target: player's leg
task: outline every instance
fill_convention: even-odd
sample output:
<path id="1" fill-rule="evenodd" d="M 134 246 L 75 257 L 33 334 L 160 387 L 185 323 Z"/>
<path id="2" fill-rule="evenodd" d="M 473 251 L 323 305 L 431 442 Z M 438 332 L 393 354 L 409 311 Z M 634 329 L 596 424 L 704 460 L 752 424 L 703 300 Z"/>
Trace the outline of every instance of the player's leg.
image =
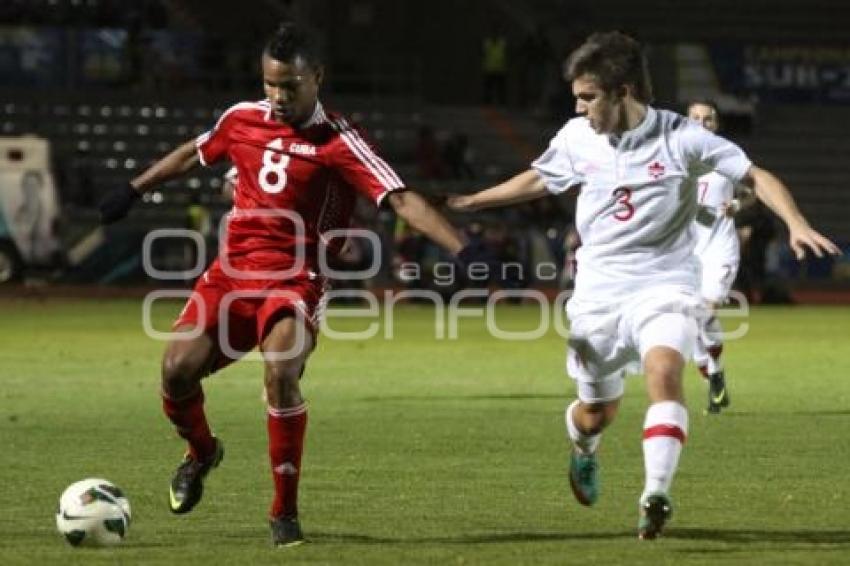
<path id="1" fill-rule="evenodd" d="M 169 342 L 163 355 L 161 367 L 161 387 L 164 412 L 174 425 L 179 435 L 188 442 L 190 455 L 203 460 L 214 452 L 215 444 L 203 411 L 203 391 L 200 380 L 209 373 L 215 349 L 213 339 L 204 332 L 199 337 L 188 339 L 176 339 Z M 187 332 L 191 330 L 190 326 L 184 325 L 176 327 L 175 332 Z"/>
<path id="2" fill-rule="evenodd" d="M 596 455 L 603 431 L 613 420 L 619 407 L 619 399 L 603 402 L 584 402 L 579 398 L 572 402 L 565 411 L 565 421 L 567 433 L 572 445 L 570 464 L 570 483 L 574 495 L 581 504 L 589 506 L 595 503 L 599 496 L 598 465 Z"/>
<path id="3" fill-rule="evenodd" d="M 203 479 L 212 468 L 218 465 L 223 456 L 223 445 L 211 432 L 204 411 L 204 396 L 200 380 L 209 374 L 218 352 L 212 339 L 205 332 L 194 338 L 172 340 L 167 346 L 162 361 L 162 403 L 164 412 L 174 426 L 179 435 L 187 441 L 189 448 L 172 479 L 169 492 L 169 506 L 173 513 L 188 513 L 200 500 L 203 493 Z M 177 332 L 189 331 L 193 326 L 186 324 L 175 327 Z"/>
<path id="4" fill-rule="evenodd" d="M 230 342 L 242 351 L 249 351 L 256 343 L 255 326 L 251 318 L 244 319 L 229 316 L 219 321 L 219 305 L 231 287 L 215 262 L 197 282 L 192 296 L 187 302 L 174 325 L 175 338 L 168 343 L 162 361 L 162 391 L 164 412 L 182 437 L 188 441 L 189 449 L 172 477 L 169 493 L 170 510 L 175 513 L 188 513 L 199 502 L 203 494 L 203 480 L 209 471 L 220 463 L 223 456 L 223 443 L 211 433 L 204 410 L 204 396 L 200 381 L 212 372 L 231 362 L 235 358 L 225 356 L 218 338 L 220 328 L 225 330 Z"/>
<path id="5" fill-rule="evenodd" d="M 706 320 L 708 316 L 713 316 L 713 312 L 707 314 L 706 319 L 700 319 L 698 330 L 694 346 L 692 358 L 700 373 L 706 381 L 708 379 L 708 367 L 710 358 L 705 341 L 704 336 Z"/>
<path id="6" fill-rule="evenodd" d="M 708 364 L 709 354 L 700 336 L 698 336 L 694 346 L 693 360 L 701 376 L 706 380 L 708 380 Z"/>
<path id="7" fill-rule="evenodd" d="M 643 436 L 643 446 L 645 469 L 645 486 L 640 499 L 641 516 L 639 522 L 639 538 L 652 539 L 658 536 L 672 512 L 672 507 L 669 496 L 670 487 L 677 468 L 681 450 L 686 438 L 688 426 L 688 416 L 684 401 L 682 387 L 682 376 L 685 360 L 680 351 L 664 346 L 656 346 L 649 350 L 644 359 L 647 387 L 650 404 L 645 416 Z"/>
<path id="8" fill-rule="evenodd" d="M 617 332 L 618 315 L 597 315 L 574 316 L 571 320 L 571 330 L 567 358 L 567 372 L 576 382 L 578 399 L 569 404 L 565 412 L 566 433 L 572 444 L 569 473 L 570 485 L 577 500 L 584 505 L 593 505 L 599 496 L 599 487 L 597 453 L 603 431 L 615 418 L 623 392 L 623 361 L 618 353 L 621 349 Z"/>
<path id="9" fill-rule="evenodd" d="M 720 357 L 723 349 L 722 332 L 722 327 L 717 315 L 717 310 L 720 305 L 719 303 L 709 302 L 707 306 L 707 315 L 700 326 L 697 342 L 701 344 L 707 355 L 705 366 L 705 371 L 709 376 L 724 370 Z"/>
<path id="10" fill-rule="evenodd" d="M 646 470 L 646 481 L 643 496 L 653 492 L 668 492 L 677 466 L 680 451 L 687 434 L 688 418 L 684 403 L 681 378 L 685 361 L 680 353 L 674 349 L 664 346 L 655 346 L 647 353 L 644 359 L 648 395 L 650 404 L 645 417 L 643 439 Z"/>
<path id="11" fill-rule="evenodd" d="M 726 386 L 725 373 L 721 357 L 723 351 L 722 330 L 716 311 L 718 305 L 712 303 L 710 314 L 701 326 L 698 339 L 698 343 L 702 344 L 707 355 L 705 362 L 705 369 L 704 374 L 708 380 L 709 386 L 707 413 L 720 413 L 721 408 L 729 406 L 730 402 L 730 397 Z"/>
<path id="12" fill-rule="evenodd" d="M 698 342 L 706 352 L 704 373 L 709 382 L 707 413 L 719 413 L 722 407 L 727 407 L 730 403 L 730 398 L 726 385 L 725 373 L 721 357 L 723 350 L 723 332 L 716 310 L 726 301 L 737 272 L 738 264 L 737 259 L 733 257 L 728 257 L 705 266 L 703 273 L 702 294 L 710 307 L 709 315 L 704 319 L 699 332 Z"/>
<path id="13" fill-rule="evenodd" d="M 307 419 L 307 408 L 300 389 L 300 378 L 309 355 L 314 346 L 314 337 L 302 318 L 287 314 L 274 324 L 261 345 L 265 360 L 265 383 L 268 406 L 267 413 L 267 426 L 269 442 L 269 454 L 275 491 L 270 511 L 270 521 L 273 545 L 290 546 L 301 544 L 304 540 L 298 521 L 298 486 Z"/>
<path id="14" fill-rule="evenodd" d="M 663 312 L 641 320 L 638 326 L 638 340 L 646 381 L 647 392 L 650 404 L 645 415 L 643 435 L 643 446 L 645 469 L 645 486 L 639 501 L 640 509 L 639 538 L 652 539 L 659 535 L 672 510 L 669 495 L 671 484 L 678 466 L 679 457 L 688 432 L 688 414 L 684 402 L 682 379 L 685 362 L 696 339 L 696 322 L 692 315 L 679 312 Z"/>
<path id="15" fill-rule="evenodd" d="M 595 452 L 598 447 L 602 432 L 614 419 L 617 413 L 619 405 L 619 399 L 603 402 L 583 402 L 580 398 L 573 401 L 565 410 L 565 420 L 569 437 L 577 451 L 584 454 Z"/>

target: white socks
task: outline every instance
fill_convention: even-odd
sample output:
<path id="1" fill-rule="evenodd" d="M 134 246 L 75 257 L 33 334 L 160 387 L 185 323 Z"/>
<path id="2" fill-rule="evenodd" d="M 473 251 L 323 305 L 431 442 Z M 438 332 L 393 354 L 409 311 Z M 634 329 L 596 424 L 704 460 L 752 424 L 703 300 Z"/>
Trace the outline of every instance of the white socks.
<path id="1" fill-rule="evenodd" d="M 698 331 L 693 357 L 694 361 L 698 367 L 705 368 L 706 374 L 713 374 L 722 371 L 722 364 L 720 360 L 720 354 L 722 350 L 722 328 L 718 319 L 716 316 L 712 316 L 702 324 Z"/>
<path id="2" fill-rule="evenodd" d="M 646 482 L 641 501 L 654 492 L 668 493 L 677 467 L 680 453 L 687 435 L 688 425 L 688 414 L 686 408 L 680 403 L 673 401 L 665 401 L 651 404 L 647 411 L 644 424 L 643 439 L 643 446 L 646 476 Z"/>
<path id="3" fill-rule="evenodd" d="M 567 407 L 565 411 L 565 421 L 568 435 L 577 451 L 583 454 L 592 454 L 597 450 L 601 437 L 601 433 L 593 435 L 588 435 L 580 431 L 573 419 L 573 412 L 575 407 L 577 407 L 580 401 L 577 399 Z"/>

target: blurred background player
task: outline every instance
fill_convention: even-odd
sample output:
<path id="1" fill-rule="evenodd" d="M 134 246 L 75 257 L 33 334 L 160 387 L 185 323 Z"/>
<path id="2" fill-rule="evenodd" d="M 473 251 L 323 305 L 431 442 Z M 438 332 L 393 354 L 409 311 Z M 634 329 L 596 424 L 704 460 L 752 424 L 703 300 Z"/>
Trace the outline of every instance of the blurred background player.
<path id="1" fill-rule="evenodd" d="M 660 534 L 672 511 L 669 492 L 689 423 L 682 390 L 682 372 L 696 337 L 696 311 L 700 308 L 694 241 L 689 229 L 696 211 L 696 179 L 708 170 L 715 170 L 734 181 L 746 184 L 788 224 L 791 246 L 800 260 L 808 247 L 817 255 L 840 253 L 837 247 L 810 227 L 783 183 L 767 171 L 753 165 L 739 147 L 675 113 L 651 108 L 652 92 L 647 62 L 640 43 L 622 33 L 595 33 L 570 55 L 566 66 L 579 117 L 569 120 L 530 169 L 502 183 L 472 195 L 453 197 L 449 204 L 457 210 L 472 210 L 518 203 L 580 187 L 575 220 L 581 240 L 574 292 L 566 308 L 571 323 L 566 370 L 577 383 L 578 398 L 565 411 L 566 431 L 573 444 L 569 473 L 572 490 L 580 503 L 591 506 L 599 496 L 597 453 L 602 431 L 614 420 L 624 389 L 624 375 L 643 367 L 650 404 L 644 421 L 643 440 L 646 485 L 639 499 L 638 537 L 651 540 Z"/>
<path id="2" fill-rule="evenodd" d="M 722 329 L 715 310 L 726 302 L 740 264 L 740 247 L 733 216 L 740 210 L 752 204 L 756 199 L 749 190 L 742 188 L 740 198 L 735 198 L 735 187 L 730 179 L 713 171 L 698 178 L 697 183 L 698 208 L 694 224 L 697 238 L 695 252 L 701 264 L 701 278 L 700 293 L 708 308 L 705 318 L 701 320 L 694 349 L 694 360 L 703 376 L 709 381 L 707 413 L 718 413 L 731 402 L 726 386 L 724 371 L 720 357 L 723 349 Z M 720 128 L 719 110 L 714 102 L 706 100 L 698 100 L 690 103 L 687 108 L 687 116 L 715 134 Z"/>
<path id="3" fill-rule="evenodd" d="M 322 237 L 328 230 L 348 228 L 357 193 L 380 205 L 386 201 L 408 223 L 453 254 L 464 255 L 462 237 L 419 195 L 405 190 L 405 184 L 343 116 L 325 110 L 317 97 L 324 75 L 321 57 L 313 39 L 303 29 L 284 23 L 268 41 L 262 53 L 262 78 L 266 99 L 256 102 L 242 102 L 229 107 L 212 130 L 182 145 L 122 187 L 107 194 L 101 205 L 102 220 L 107 223 L 122 219 L 141 194 L 196 167 L 229 159 L 237 170 L 233 209 L 227 219 L 227 233 L 218 257 L 197 282 L 193 293 L 174 325 L 174 333 L 189 333 L 194 337 L 177 336 L 168 343 L 162 362 L 162 395 L 164 412 L 190 447 L 173 476 L 169 492 L 170 508 L 173 513 L 188 513 L 201 500 L 204 476 L 223 459 L 223 443 L 211 433 L 204 411 L 201 380 L 258 345 L 264 359 L 270 463 L 275 491 L 269 514 L 273 545 L 299 545 L 304 539 L 298 519 L 297 492 L 308 411 L 298 383 L 314 345 L 325 280 L 318 272 L 318 246 L 325 243 L 333 254 L 343 238 L 326 243 Z"/>

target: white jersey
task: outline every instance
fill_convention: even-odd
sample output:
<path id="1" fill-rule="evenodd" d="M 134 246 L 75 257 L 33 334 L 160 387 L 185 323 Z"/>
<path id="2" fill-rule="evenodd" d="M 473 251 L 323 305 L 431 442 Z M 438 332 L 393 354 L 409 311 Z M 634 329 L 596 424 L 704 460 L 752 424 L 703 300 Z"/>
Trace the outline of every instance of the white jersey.
<path id="1" fill-rule="evenodd" d="M 699 267 L 694 253 L 693 223 L 697 207 L 697 178 L 713 169 L 736 182 L 744 177 L 751 163 L 739 147 L 678 114 L 649 107 L 643 122 L 617 139 L 593 132 L 586 118 L 575 118 L 567 122 L 551 141 L 549 147 L 532 165 L 544 180 L 550 192 L 558 194 L 572 187 L 581 187 L 576 213 L 576 224 L 582 243 L 577 253 L 577 272 L 574 299 L 604 301 L 659 285 L 679 285 L 697 291 L 699 281 Z"/>
<path id="2" fill-rule="evenodd" d="M 731 261 L 737 262 L 739 257 L 739 243 L 733 219 L 724 213 L 722 205 L 730 203 L 734 196 L 734 184 L 727 178 L 715 172 L 711 172 L 699 178 L 697 184 L 698 209 L 694 223 L 696 238 L 695 254 L 701 258 L 703 262 L 710 261 L 726 262 Z"/>

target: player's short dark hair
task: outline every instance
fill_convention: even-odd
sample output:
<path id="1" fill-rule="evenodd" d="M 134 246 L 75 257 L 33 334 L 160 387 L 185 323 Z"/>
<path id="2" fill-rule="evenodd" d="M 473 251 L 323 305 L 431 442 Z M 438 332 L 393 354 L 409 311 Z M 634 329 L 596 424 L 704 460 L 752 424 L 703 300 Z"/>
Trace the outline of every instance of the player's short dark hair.
<path id="1" fill-rule="evenodd" d="M 323 57 L 321 50 L 311 34 L 305 29 L 291 22 L 285 22 L 280 24 L 276 31 L 270 36 L 265 45 L 263 52 L 275 60 L 286 62 L 290 62 L 300 56 L 312 69 L 317 69 L 323 65 Z"/>
<path id="2" fill-rule="evenodd" d="M 567 78 L 571 81 L 585 74 L 592 75 L 604 91 L 609 92 L 630 83 L 634 88 L 634 97 L 645 104 L 651 103 L 653 98 L 651 80 L 648 68 L 648 62 L 641 44 L 632 37 L 618 31 L 593 33 L 583 44 L 571 53 L 567 60 L 566 67 Z"/>
<path id="3" fill-rule="evenodd" d="M 689 112 L 691 108 L 695 105 L 701 105 L 709 107 L 713 109 L 719 120 L 720 116 L 720 111 L 717 103 L 713 99 L 707 98 L 696 98 L 688 101 L 686 107 L 686 112 Z"/>

